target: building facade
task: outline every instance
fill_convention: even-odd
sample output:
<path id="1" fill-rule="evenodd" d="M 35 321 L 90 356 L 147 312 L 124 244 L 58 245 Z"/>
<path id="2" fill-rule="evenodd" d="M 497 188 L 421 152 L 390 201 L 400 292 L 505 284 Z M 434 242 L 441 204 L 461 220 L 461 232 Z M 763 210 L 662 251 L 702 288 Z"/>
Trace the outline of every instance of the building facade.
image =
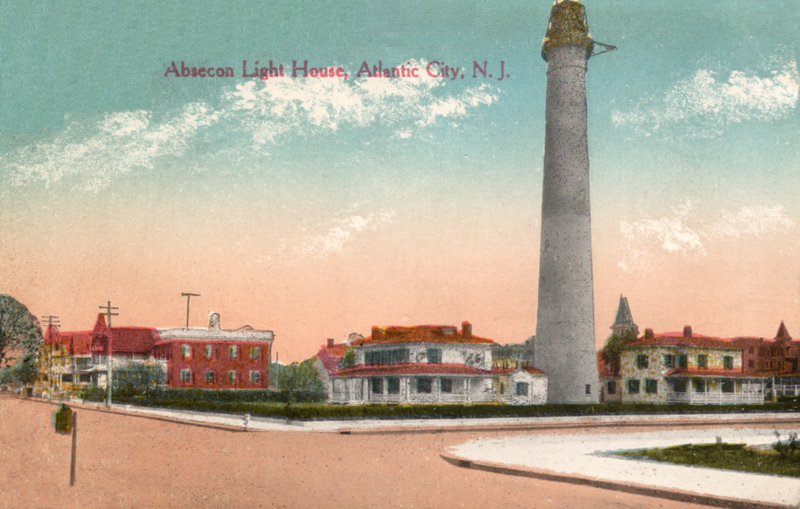
<path id="1" fill-rule="evenodd" d="M 116 369 L 132 362 L 156 364 L 165 372 L 168 386 L 188 388 L 227 389 L 262 389 L 268 387 L 269 367 L 274 337 L 273 331 L 257 331 L 247 326 L 236 330 L 220 329 L 218 313 L 211 313 L 209 328 L 182 328 L 160 329 L 140 327 L 107 327 L 104 314 L 99 314 L 92 331 L 61 332 L 52 326 L 48 327 L 39 356 L 39 381 L 36 387 L 36 393 L 54 396 L 72 397 L 88 386 L 107 387 L 109 368 Z"/>
<path id="2" fill-rule="evenodd" d="M 463 403 L 501 401 L 523 404 L 543 403 L 546 397 L 547 380 L 542 372 L 533 368 L 521 368 L 517 366 L 497 367 L 492 364 L 492 340 L 472 335 L 472 325 L 465 321 L 460 331 L 454 326 L 373 327 L 371 337 L 352 341 L 349 345 L 335 345 L 331 339 L 320 351 L 315 361 L 322 382 L 328 392 L 328 402 L 340 404 L 390 403 Z"/>
<path id="3" fill-rule="evenodd" d="M 221 330 L 218 314 L 212 312 L 208 328 L 178 328 L 158 330 L 160 339 L 153 345 L 153 357 L 166 361 L 166 372 L 167 384 L 172 387 L 216 389 L 264 389 L 268 387 L 269 367 L 274 337 L 272 331 L 258 331 L 248 327 L 236 330 Z"/>

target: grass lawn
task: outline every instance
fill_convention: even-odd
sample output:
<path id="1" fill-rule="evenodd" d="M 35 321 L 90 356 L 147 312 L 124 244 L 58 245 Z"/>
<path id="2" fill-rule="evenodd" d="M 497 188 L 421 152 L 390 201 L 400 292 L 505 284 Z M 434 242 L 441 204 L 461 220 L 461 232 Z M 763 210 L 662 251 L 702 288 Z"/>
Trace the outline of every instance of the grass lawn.
<path id="1" fill-rule="evenodd" d="M 642 457 L 671 463 L 704 466 L 713 468 L 800 477 L 800 455 L 790 454 L 782 455 L 773 450 L 763 450 L 751 448 L 743 444 L 724 444 L 707 444 L 685 445 L 620 453 L 621 456 L 636 457 Z"/>

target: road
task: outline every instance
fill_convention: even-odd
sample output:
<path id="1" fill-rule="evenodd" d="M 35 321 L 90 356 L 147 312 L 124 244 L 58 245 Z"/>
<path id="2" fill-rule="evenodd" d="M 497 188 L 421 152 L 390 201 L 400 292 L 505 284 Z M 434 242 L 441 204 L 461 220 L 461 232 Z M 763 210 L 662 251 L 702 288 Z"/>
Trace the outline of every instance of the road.
<path id="1" fill-rule="evenodd" d="M 702 506 L 582 486 L 491 473 L 455 467 L 439 458 L 441 449 L 474 439 L 520 435 L 520 431 L 350 435 L 281 431 L 237 432 L 96 411 L 78 410 L 77 486 L 69 487 L 70 436 L 56 435 L 50 424 L 53 405 L 4 397 L 0 399 L 0 508 L 139 508 L 146 507 L 195 508 L 501 508 L 505 509 L 562 508 L 698 508 Z"/>

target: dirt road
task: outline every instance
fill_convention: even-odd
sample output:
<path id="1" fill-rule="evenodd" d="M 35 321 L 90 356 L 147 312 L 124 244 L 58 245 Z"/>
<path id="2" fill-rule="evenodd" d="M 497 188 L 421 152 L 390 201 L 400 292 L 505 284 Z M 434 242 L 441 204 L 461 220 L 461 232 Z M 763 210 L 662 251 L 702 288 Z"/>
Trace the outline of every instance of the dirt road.
<path id="1" fill-rule="evenodd" d="M 299 508 L 500 508 L 504 509 L 561 508 L 697 508 L 701 506 L 560 483 L 483 472 L 455 467 L 439 458 L 441 448 L 478 437 L 506 436 L 514 432 L 368 435 L 297 432 L 234 432 L 94 411 L 78 410 L 77 484 L 69 487 L 70 436 L 55 435 L 50 422 L 53 405 L 0 397 L 0 507 L 7 508 Z"/>

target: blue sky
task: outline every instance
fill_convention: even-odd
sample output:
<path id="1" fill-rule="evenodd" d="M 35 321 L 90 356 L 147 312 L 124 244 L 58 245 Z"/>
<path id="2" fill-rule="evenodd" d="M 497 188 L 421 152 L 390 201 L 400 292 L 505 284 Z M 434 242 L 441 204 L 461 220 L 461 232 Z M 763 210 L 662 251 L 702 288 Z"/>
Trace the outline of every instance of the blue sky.
<path id="1" fill-rule="evenodd" d="M 203 292 L 194 318 L 199 324 L 212 307 L 235 323 L 257 322 L 286 338 L 288 356 L 304 357 L 328 336 L 339 336 L 377 324 L 475 321 L 486 335 L 504 342 L 522 340 L 535 326 L 546 63 L 539 56 L 551 2 L 538 2 L 288 3 L 267 5 L 244 2 L 133 2 L 121 8 L 105 2 L 0 4 L 0 210 L 9 220 L 0 229 L 0 285 L 41 314 L 60 314 L 68 329 L 91 325 L 97 299 L 119 298 L 129 313 L 120 319 L 138 325 L 169 325 L 180 319 L 180 291 Z M 799 9 L 796 2 L 727 1 L 698 3 L 586 1 L 591 36 L 620 50 L 590 60 L 587 77 L 598 340 L 605 336 L 619 292 L 629 295 L 635 318 L 657 329 L 679 329 L 686 321 L 707 334 L 771 334 L 781 318 L 800 331 L 800 265 L 793 253 L 798 247 L 800 147 L 797 110 Z M 240 77 L 244 60 L 290 65 L 293 59 L 343 67 L 353 75 L 363 62 L 421 66 L 434 60 L 468 70 L 464 80 L 254 80 Z M 171 62 L 234 67 L 236 78 L 194 79 L 163 76 Z M 504 60 L 508 79 L 471 79 L 472 62 L 485 60 L 495 67 Z"/>

